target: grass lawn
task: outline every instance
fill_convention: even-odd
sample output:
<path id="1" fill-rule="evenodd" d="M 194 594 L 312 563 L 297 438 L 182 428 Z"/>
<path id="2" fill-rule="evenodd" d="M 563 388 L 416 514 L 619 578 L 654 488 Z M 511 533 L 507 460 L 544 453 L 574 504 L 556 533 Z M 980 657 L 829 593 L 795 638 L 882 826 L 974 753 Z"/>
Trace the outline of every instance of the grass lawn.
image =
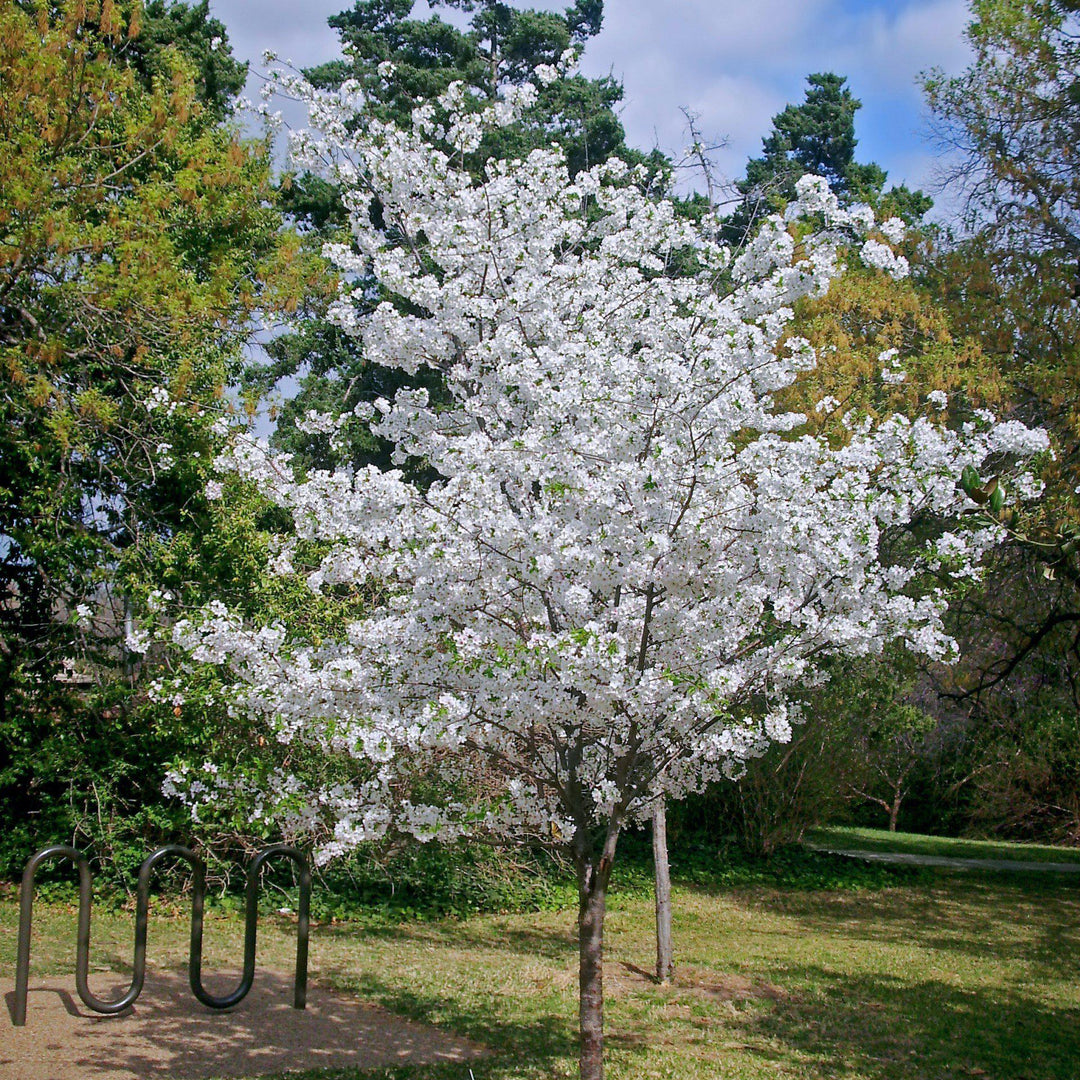
<path id="1" fill-rule="evenodd" d="M 607 1010 L 609 1076 L 614 1080 L 645 1078 L 752 1080 L 774 1078 L 1068 1080 L 1080 1077 L 1080 896 L 1074 884 L 1053 877 L 919 873 L 898 874 L 891 886 L 856 889 L 779 888 L 765 883 L 736 886 L 676 885 L 674 926 L 679 969 L 673 986 L 657 987 L 643 973 L 653 958 L 651 899 L 638 887 L 614 896 L 608 925 Z M 401 923 L 320 925 L 312 933 L 313 981 L 355 992 L 400 1013 L 476 1039 L 493 1048 L 492 1057 L 471 1066 L 477 1080 L 571 1077 L 575 1073 L 576 955 L 571 911 Z M 75 910 L 62 904 L 41 902 L 36 909 L 33 974 L 71 972 Z M 127 913 L 95 912 L 94 965 L 122 968 L 130 961 L 131 923 Z M 208 914 L 206 970 L 238 964 L 242 931 L 238 917 L 213 911 Z M 152 918 L 149 953 L 154 965 L 182 965 L 186 956 L 187 919 L 163 913 Z M 467 1065 L 375 1073 L 310 1072 L 303 1080 L 466 1080 Z M 292 961 L 291 926 L 285 918 L 268 917 L 260 931 L 260 963 L 288 971 Z M 13 971 L 17 912 L 13 894 L 0 901 L 0 964 Z"/>
<path id="2" fill-rule="evenodd" d="M 1080 863 L 1080 848 L 1058 847 L 1032 844 L 958 839 L 899 832 L 891 833 L 886 830 L 851 827 L 831 827 L 813 830 L 806 835 L 806 842 L 813 847 L 878 852 L 893 852 L 972 859 L 994 859 L 1036 862 Z"/>

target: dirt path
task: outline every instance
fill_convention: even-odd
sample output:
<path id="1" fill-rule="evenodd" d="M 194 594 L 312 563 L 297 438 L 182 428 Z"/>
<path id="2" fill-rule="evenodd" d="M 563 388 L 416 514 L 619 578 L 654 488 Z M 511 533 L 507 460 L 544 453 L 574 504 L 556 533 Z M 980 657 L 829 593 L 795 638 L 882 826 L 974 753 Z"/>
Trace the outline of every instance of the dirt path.
<path id="1" fill-rule="evenodd" d="M 7 1007 L 0 1019 L 0 1080 L 203 1080 L 259 1076 L 316 1067 L 370 1069 L 384 1066 L 470 1060 L 485 1052 L 482 1046 L 400 1018 L 347 996 L 310 986 L 306 1010 L 293 1010 L 290 977 L 260 971 L 250 995 L 232 1011 L 214 1013 L 193 1000 L 184 975 L 150 971 L 143 995 L 132 1009 L 119 1017 L 103 1017 L 86 1009 L 75 995 L 74 978 L 31 979 L 26 1027 L 12 1026 L 13 981 L 1 984 Z M 117 996 L 128 985 L 112 974 L 91 979 L 91 989 L 103 997 Z"/>
<path id="2" fill-rule="evenodd" d="M 1043 872 L 1073 874 L 1080 873 L 1080 863 L 1055 863 L 1019 860 L 962 858 L 891 852 L 876 852 L 853 849 L 837 849 L 825 847 L 813 848 L 824 853 L 879 862 L 960 869 L 1016 871 L 1021 872 Z"/>

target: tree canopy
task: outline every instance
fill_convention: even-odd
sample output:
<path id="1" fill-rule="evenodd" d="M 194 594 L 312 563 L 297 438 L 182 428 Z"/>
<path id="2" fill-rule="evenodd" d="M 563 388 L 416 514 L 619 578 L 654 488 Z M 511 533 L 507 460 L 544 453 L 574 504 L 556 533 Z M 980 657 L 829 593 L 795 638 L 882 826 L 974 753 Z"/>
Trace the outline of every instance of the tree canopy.
<path id="1" fill-rule="evenodd" d="M 374 120 L 358 125 L 351 91 L 318 99 L 327 137 L 299 140 L 298 153 L 348 188 L 353 241 L 329 252 L 351 281 L 329 312 L 337 327 L 361 338 L 367 358 L 409 373 L 425 367 L 440 373 L 447 397 L 436 404 L 423 388 L 407 388 L 365 410 L 400 464 L 417 457 L 431 469 L 421 484 L 393 468 L 318 470 L 303 478 L 261 444 L 239 439 L 226 464 L 292 515 L 296 535 L 284 539 L 273 571 L 320 594 L 371 597 L 336 633 L 311 635 L 291 619 L 251 625 L 218 602 L 172 631 L 195 660 L 220 664 L 232 680 L 233 707 L 266 716 L 282 740 L 352 764 L 353 780 L 304 792 L 304 777 L 286 772 L 268 785 L 294 829 L 321 833 L 327 858 L 393 828 L 426 838 L 487 832 L 504 838 L 543 837 L 565 846 L 578 872 L 582 1077 L 602 1076 L 602 943 L 606 894 L 620 831 L 666 794 L 682 796 L 791 734 L 792 698 L 824 653 L 876 654 L 890 640 L 935 657 L 949 655 L 941 590 L 925 585 L 929 572 L 962 579 L 997 533 L 951 521 L 971 506 L 963 477 L 990 459 L 1040 450 L 1046 438 L 1019 425 L 982 423 L 957 433 L 924 417 L 857 426 L 844 446 L 796 432 L 802 418 L 777 409 L 774 396 L 814 361 L 806 341 L 779 342 L 798 298 L 823 292 L 837 272 L 838 246 L 855 241 L 866 262 L 902 275 L 907 267 L 883 241 L 861 235 L 873 219 L 864 206 L 845 211 L 820 178 L 802 178 L 786 218 L 775 214 L 735 262 L 714 237 L 718 222 L 691 223 L 635 185 L 629 166 L 615 158 L 573 176 L 557 148 L 490 163 L 479 177 L 463 167 L 490 127 L 515 120 L 535 99 L 528 85 L 478 113 L 457 83 L 436 102 L 419 106 L 408 129 Z M 888 539 L 922 518 L 944 519 L 906 560 Z M 197 774 L 174 781 L 196 805 L 229 789 Z M 675 252 L 693 251 L 696 273 L 665 273 Z M 286 88 L 314 103 L 316 90 L 290 78 Z M 332 434 L 347 415 L 308 419 Z M 372 310 L 370 277 L 385 297 Z M 831 226 L 814 233 L 815 214 Z"/>
<path id="2" fill-rule="evenodd" d="M 243 142 L 235 129 L 219 121 L 230 79 L 242 72 L 220 41 L 211 51 L 221 80 L 213 91 L 178 45 L 140 41 L 140 16 L 164 35 L 162 20 L 198 30 L 200 40 L 220 25 L 206 20 L 206 9 L 101 3 L 5 4 L 0 9 L 0 369 L 0 714 L 7 746 L 43 751 L 55 734 L 72 748 L 112 708 L 74 700 L 64 679 L 65 663 L 96 659 L 123 668 L 125 598 L 179 531 L 196 526 L 212 444 L 208 429 L 227 385 L 235 378 L 257 313 L 287 302 L 301 268 L 273 200 L 267 148 Z M 26 757 L 14 767 L 12 753 L 2 779 L 29 799 Z M 63 769 L 39 769 L 35 782 L 51 783 Z"/>
<path id="3" fill-rule="evenodd" d="M 559 13 L 517 7 L 495 0 L 447 4 L 471 15 L 467 28 L 460 29 L 439 17 L 438 7 L 428 18 L 414 18 L 410 0 L 361 0 L 329 21 L 339 34 L 346 57 L 312 68 L 306 73 L 314 86 L 337 89 L 346 79 L 355 80 L 365 95 L 365 115 L 408 125 L 417 104 L 434 99 L 456 80 L 477 90 L 474 108 L 495 99 L 500 84 L 518 85 L 530 80 L 538 87 L 537 97 L 514 124 L 488 131 L 466 164 L 478 175 L 489 160 L 521 157 L 534 148 L 561 145 L 574 172 L 616 153 L 627 159 L 646 160 L 628 149 L 616 110 L 623 88 L 612 78 L 588 79 L 580 75 L 544 80 L 538 73 L 569 63 L 601 28 L 603 8 L 601 0 L 582 0 Z M 325 433 L 301 430 L 296 423 L 309 412 L 372 401 L 414 381 L 438 394 L 438 380 L 429 372 L 410 375 L 371 364 L 352 340 L 324 318 L 325 305 L 314 304 L 295 321 L 293 330 L 267 344 L 272 363 L 250 373 L 251 385 L 264 389 L 289 376 L 300 383 L 299 391 L 282 404 L 275 444 L 311 467 L 327 467 L 346 453 L 354 463 L 390 463 L 391 446 L 371 435 L 364 424 L 355 423 L 341 451 L 332 451 Z M 285 208 L 310 232 L 313 245 L 342 238 L 348 216 L 339 189 L 322 177 L 302 172 L 287 179 L 282 195 Z M 656 171 L 665 167 L 658 154 L 647 158 Z"/>

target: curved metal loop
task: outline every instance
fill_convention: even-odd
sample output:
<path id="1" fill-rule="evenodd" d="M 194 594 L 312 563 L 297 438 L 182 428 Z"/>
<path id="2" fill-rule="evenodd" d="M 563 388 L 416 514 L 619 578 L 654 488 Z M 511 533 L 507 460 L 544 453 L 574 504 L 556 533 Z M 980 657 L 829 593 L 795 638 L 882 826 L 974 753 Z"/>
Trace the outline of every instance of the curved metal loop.
<path id="1" fill-rule="evenodd" d="M 189 980 L 193 994 L 202 1004 L 214 1009 L 227 1009 L 240 1003 L 251 990 L 255 975 L 258 910 L 259 874 L 264 864 L 272 858 L 285 857 L 296 863 L 300 871 L 300 893 L 298 917 L 298 930 L 293 1007 L 299 1009 L 306 1007 L 307 964 L 311 875 L 307 860 L 298 849 L 285 845 L 274 845 L 259 852 L 249 864 L 247 872 L 244 957 L 243 973 L 239 984 L 231 993 L 218 997 L 209 994 L 202 985 L 203 897 L 200 892 L 193 899 L 192 939 L 189 970 Z"/>
<path id="2" fill-rule="evenodd" d="M 132 980 L 127 992 L 115 1001 L 106 1001 L 91 993 L 88 984 L 92 888 L 88 861 L 82 853 L 71 847 L 57 845 L 40 850 L 30 859 L 24 871 L 20 891 L 20 916 L 16 978 L 16 991 L 13 1024 L 24 1027 L 28 987 L 33 895 L 37 868 L 51 858 L 69 858 L 76 864 L 79 875 L 79 905 L 76 964 L 76 987 L 80 998 L 89 1009 L 100 1014 L 117 1015 L 132 1006 L 141 994 L 145 979 L 145 968 L 150 874 L 155 864 L 167 855 L 180 855 L 192 865 L 195 875 L 195 894 L 200 896 L 204 889 L 205 866 L 192 851 L 176 844 L 160 848 L 141 864 L 138 880 L 136 924 Z"/>
<path id="3" fill-rule="evenodd" d="M 132 1005 L 143 988 L 145 969 L 150 879 L 154 867 L 160 860 L 169 856 L 177 856 L 188 862 L 193 871 L 192 892 L 192 927 L 191 950 L 189 954 L 189 974 L 195 943 L 195 931 L 196 910 L 201 914 L 205 893 L 205 864 L 192 850 L 180 845 L 165 845 L 148 856 L 141 865 L 138 876 L 135 949 L 135 974 L 139 984 L 131 1002 Z M 199 945 L 201 951 L 201 931 Z"/>
<path id="4" fill-rule="evenodd" d="M 88 966 L 89 917 L 91 894 L 91 879 L 87 859 L 81 852 L 69 846 L 55 845 L 41 850 L 31 857 L 24 870 L 20 887 L 20 916 L 17 951 L 15 999 L 13 1013 L 13 1025 L 25 1026 L 28 985 L 34 885 L 37 869 L 45 861 L 55 858 L 69 858 L 75 863 L 79 874 L 79 918 L 78 927 L 76 977 L 81 997 L 86 981 Z M 82 967 L 86 957 L 86 969 Z"/>
<path id="5" fill-rule="evenodd" d="M 20 915 L 13 1024 L 24 1027 L 28 989 L 34 884 L 38 866 L 52 858 L 67 858 L 75 862 L 79 875 L 79 906 L 76 966 L 76 987 L 81 1000 L 92 1011 L 113 1016 L 132 1006 L 144 989 L 150 877 L 157 862 L 171 855 L 185 859 L 193 868 L 192 918 L 189 960 L 189 983 L 196 998 L 209 1008 L 224 1009 L 238 1004 L 250 991 L 254 979 L 258 909 L 259 872 L 269 859 L 285 856 L 299 866 L 300 890 L 293 1008 L 305 1009 L 306 999 L 311 873 L 306 857 L 296 848 L 285 845 L 273 845 L 256 854 L 247 869 L 244 967 L 241 982 L 232 993 L 218 998 L 204 991 L 201 978 L 205 892 L 205 864 L 189 848 L 170 844 L 157 849 L 141 863 L 138 877 L 135 940 L 132 982 L 127 992 L 115 1002 L 102 1001 L 90 992 L 88 985 L 92 885 L 88 861 L 80 851 L 68 846 L 54 845 L 37 852 L 26 864 L 20 890 Z"/>
<path id="6" fill-rule="evenodd" d="M 297 866 L 299 873 L 299 891 L 297 933 L 294 982 L 294 1008 L 302 1010 L 306 1006 L 309 930 L 309 917 L 311 886 L 311 870 L 307 859 L 299 849 L 286 845 L 273 845 L 258 853 L 249 866 L 248 873 L 249 901 L 249 917 L 254 921 L 257 916 L 257 904 L 250 899 L 257 887 L 258 875 L 264 863 L 273 858 L 288 858 Z"/>

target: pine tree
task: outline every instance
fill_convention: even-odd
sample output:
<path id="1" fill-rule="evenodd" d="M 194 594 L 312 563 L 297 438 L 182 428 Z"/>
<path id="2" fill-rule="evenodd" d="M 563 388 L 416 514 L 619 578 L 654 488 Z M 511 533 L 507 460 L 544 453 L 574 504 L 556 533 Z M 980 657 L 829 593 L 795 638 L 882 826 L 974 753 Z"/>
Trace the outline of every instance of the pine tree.
<path id="1" fill-rule="evenodd" d="M 745 178 L 735 184 L 742 201 L 727 223 L 728 241 L 740 244 L 763 218 L 793 200 L 797 181 L 806 174 L 822 175 L 843 204 L 865 202 L 913 222 L 930 210 L 931 199 L 902 185 L 885 192 L 887 174 L 877 163 L 860 163 L 855 160 L 856 141 L 853 118 L 863 104 L 853 96 L 845 77 L 830 73 L 809 74 L 804 102 L 797 105 L 788 105 L 773 118 L 771 132 L 763 141 L 763 155 L 748 161 Z"/>

